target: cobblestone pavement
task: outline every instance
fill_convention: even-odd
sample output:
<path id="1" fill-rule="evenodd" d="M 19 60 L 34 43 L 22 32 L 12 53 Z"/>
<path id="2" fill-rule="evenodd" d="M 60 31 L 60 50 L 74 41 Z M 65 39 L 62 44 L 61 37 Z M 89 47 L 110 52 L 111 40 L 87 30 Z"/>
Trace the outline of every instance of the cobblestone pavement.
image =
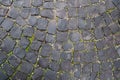
<path id="1" fill-rule="evenodd" d="M 0 80 L 120 80 L 120 0 L 0 0 Z"/>

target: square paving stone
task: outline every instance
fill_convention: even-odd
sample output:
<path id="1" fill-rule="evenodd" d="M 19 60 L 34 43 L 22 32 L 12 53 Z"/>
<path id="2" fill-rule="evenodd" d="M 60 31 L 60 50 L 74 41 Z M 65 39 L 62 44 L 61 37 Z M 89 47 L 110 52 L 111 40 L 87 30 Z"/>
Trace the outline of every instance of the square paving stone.
<path id="1" fill-rule="evenodd" d="M 45 9 L 45 10 L 40 11 L 40 15 L 43 17 L 47 18 L 52 19 L 54 18 L 54 14 L 53 10 L 49 10 Z"/>
<path id="2" fill-rule="evenodd" d="M 0 70 L 0 79 L 3 80 L 7 80 L 8 78 L 9 77 Z"/>
<path id="3" fill-rule="evenodd" d="M 45 75 L 45 80 L 56 80 L 57 78 L 57 73 L 53 71 L 50 70 L 46 72 Z M 51 76 L 52 76 L 52 77 L 51 78 Z"/>
<path id="4" fill-rule="evenodd" d="M 9 12 L 8 11 L 8 16 L 11 18 L 16 19 L 19 14 L 19 13 L 18 9 L 14 8 L 11 8 Z"/>
<path id="5" fill-rule="evenodd" d="M 54 3 L 52 2 L 46 2 L 43 4 L 43 8 L 52 9 L 54 8 Z"/>
<path id="6" fill-rule="evenodd" d="M 105 36 L 109 36 L 111 33 L 111 31 L 109 27 L 107 26 L 102 28 L 103 30 L 103 32 Z"/>
<path id="7" fill-rule="evenodd" d="M 87 8 L 78 8 L 78 15 L 80 18 L 84 18 L 87 17 Z"/>
<path id="8" fill-rule="evenodd" d="M 103 32 L 101 28 L 95 28 L 95 31 L 94 31 L 96 39 L 100 39 L 104 37 L 104 36 Z"/>
<path id="9" fill-rule="evenodd" d="M 0 26 L 3 21 L 4 19 L 5 18 L 0 16 Z"/>
<path id="10" fill-rule="evenodd" d="M 83 65 L 82 72 L 83 73 L 90 73 L 92 69 L 92 64 L 88 63 L 90 64 Z"/>
<path id="11" fill-rule="evenodd" d="M 106 72 L 102 72 L 100 75 L 100 79 L 103 80 L 112 80 L 113 79 L 112 76 L 112 71 L 104 71 Z"/>
<path id="12" fill-rule="evenodd" d="M 22 5 L 24 7 L 31 7 L 31 0 L 22 0 L 24 1 Z"/>
<path id="13" fill-rule="evenodd" d="M 25 50 L 19 47 L 18 47 L 14 49 L 13 54 L 16 56 L 20 58 L 24 58 L 24 57 L 26 54 Z"/>
<path id="14" fill-rule="evenodd" d="M 78 22 L 76 18 L 73 18 L 68 20 L 68 25 L 67 26 L 69 30 L 76 30 L 78 27 Z"/>
<path id="15" fill-rule="evenodd" d="M 60 59 L 60 52 L 55 50 L 53 50 L 52 53 L 51 57 L 52 55 L 52 60 L 57 61 L 61 60 Z"/>
<path id="16" fill-rule="evenodd" d="M 74 45 L 74 49 L 75 51 L 84 50 L 85 48 L 84 43 L 82 42 L 76 42 Z"/>
<path id="17" fill-rule="evenodd" d="M 64 19 L 66 17 L 67 13 L 65 9 L 60 9 L 56 10 L 56 16 L 59 18 Z"/>
<path id="18" fill-rule="evenodd" d="M 46 42 L 50 43 L 54 43 L 55 41 L 55 36 L 51 35 L 52 34 L 47 34 L 46 37 Z"/>
<path id="19" fill-rule="evenodd" d="M 54 61 L 55 62 L 51 62 L 49 65 L 49 68 L 54 71 L 58 71 L 59 69 L 59 63 L 58 63 Z"/>
<path id="20" fill-rule="evenodd" d="M 47 29 L 48 33 L 53 34 L 57 33 L 56 32 L 56 30 L 57 26 L 56 21 L 52 20 L 54 21 L 50 21 L 48 24 L 48 28 Z"/>
<path id="21" fill-rule="evenodd" d="M 71 0 L 67 0 L 66 3 L 67 1 L 67 6 L 72 7 L 76 7 L 74 8 L 79 7 L 80 7 L 80 3 L 79 0 L 73 0 L 75 1 Z"/>
<path id="22" fill-rule="evenodd" d="M 89 40 L 93 39 L 93 36 L 91 32 L 86 30 L 85 29 L 82 33 L 82 36 L 84 40 Z"/>
<path id="23" fill-rule="evenodd" d="M 77 31 L 75 32 L 70 32 L 69 36 L 70 40 L 74 42 L 78 42 L 81 38 L 81 34 Z"/>
<path id="24" fill-rule="evenodd" d="M 23 34 L 25 36 L 32 37 L 32 36 L 34 32 L 34 28 L 32 27 L 26 27 L 25 29 L 24 27 Z"/>
<path id="25" fill-rule="evenodd" d="M 7 56 L 4 52 L 3 54 L 0 50 L 0 64 L 2 64 L 7 58 Z"/>
<path id="26" fill-rule="evenodd" d="M 110 17 L 107 13 L 103 13 L 102 15 L 105 21 L 106 25 L 110 25 L 108 24 L 112 23 L 112 19 Z"/>
<path id="27" fill-rule="evenodd" d="M 27 47 L 30 43 L 30 42 L 26 37 L 22 37 L 20 40 L 19 44 L 22 48 L 26 49 L 24 48 L 28 48 Z"/>
<path id="28" fill-rule="evenodd" d="M 101 41 L 97 41 L 96 45 L 97 49 L 102 49 L 106 46 L 104 40 L 99 40 Z"/>
<path id="29" fill-rule="evenodd" d="M 6 29 L 4 30 L 9 31 L 12 27 L 14 23 L 11 19 L 7 18 L 2 22 L 1 27 L 2 25 L 3 29 Z"/>
<path id="30" fill-rule="evenodd" d="M 43 68 L 48 68 L 49 64 L 49 59 L 47 58 L 40 58 L 38 62 L 39 66 Z"/>
<path id="31" fill-rule="evenodd" d="M 114 61 L 114 66 L 115 70 L 120 70 L 120 60 L 116 60 L 118 61 Z"/>
<path id="32" fill-rule="evenodd" d="M 36 8 L 31 8 L 30 11 L 31 15 L 33 15 L 34 16 L 39 14 L 40 10 L 39 8 L 35 7 Z"/>
<path id="33" fill-rule="evenodd" d="M 37 58 L 37 54 L 34 52 L 28 52 L 25 57 L 26 60 L 34 64 L 35 62 L 36 64 Z"/>
<path id="34" fill-rule="evenodd" d="M 9 57 L 8 60 L 11 65 L 16 68 L 20 63 L 21 61 L 19 58 L 14 55 L 13 55 Z"/>
<path id="35" fill-rule="evenodd" d="M 48 21 L 48 20 L 43 18 L 39 18 L 37 21 L 37 26 L 36 27 L 40 30 L 46 30 L 47 29 Z"/>
<path id="36" fill-rule="evenodd" d="M 86 25 L 87 27 L 87 23 L 84 19 L 80 18 L 82 19 L 78 19 L 78 27 L 81 29 L 85 29 Z"/>
<path id="37" fill-rule="evenodd" d="M 30 13 L 30 8 L 22 8 L 20 11 L 20 16 L 25 19 L 28 18 L 28 17 Z"/>
<path id="38" fill-rule="evenodd" d="M 112 70 L 112 63 L 110 62 L 105 62 L 107 61 L 101 63 L 101 68 L 103 71 L 107 71 Z"/>
<path id="39" fill-rule="evenodd" d="M 108 59 L 113 59 L 111 60 L 118 58 L 120 56 L 117 54 L 117 50 L 113 47 L 109 48 L 105 50 L 106 53 L 105 54 Z"/>
<path id="40" fill-rule="evenodd" d="M 43 0 L 33 0 L 32 3 L 33 6 L 38 7 L 42 5 L 43 4 Z"/>
<path id="41" fill-rule="evenodd" d="M 118 10 L 113 10 L 110 14 L 113 20 L 118 20 L 120 17 L 120 11 Z"/>
<path id="42" fill-rule="evenodd" d="M 8 37 L 7 38 L 6 37 L 2 43 L 1 48 L 1 49 L 6 52 L 8 53 L 13 50 L 14 47 L 16 43 L 14 40 Z"/>
<path id="43" fill-rule="evenodd" d="M 77 15 L 77 9 L 75 8 L 68 8 L 68 17 L 76 17 Z"/>
<path id="44" fill-rule="evenodd" d="M 46 32 L 44 31 L 37 30 L 35 33 L 35 37 L 37 40 L 44 41 L 45 40 Z"/>
<path id="45" fill-rule="evenodd" d="M 35 26 L 35 25 L 37 22 L 37 17 L 33 16 L 30 16 L 28 19 L 28 24 L 31 26 Z"/>
<path id="46" fill-rule="evenodd" d="M 100 70 L 100 64 L 98 63 L 94 63 L 92 66 L 92 71 L 95 72 L 99 72 Z"/>
<path id="47" fill-rule="evenodd" d="M 20 39 L 22 33 L 22 29 L 18 26 L 17 27 L 13 27 L 10 32 L 10 34 L 13 38 Z"/>
<path id="48" fill-rule="evenodd" d="M 60 31 L 64 31 L 68 30 L 67 26 L 68 22 L 66 19 L 59 19 L 58 22 L 58 30 Z"/>
<path id="49" fill-rule="evenodd" d="M 50 55 L 52 52 L 52 46 L 49 44 L 44 44 L 43 43 L 42 48 L 40 53 L 42 57 L 43 55 L 45 57 L 46 56 L 50 56 Z"/>
<path id="50" fill-rule="evenodd" d="M 59 75 L 59 80 L 69 80 L 70 79 L 70 75 L 68 73 L 64 73 Z"/>
<path id="51" fill-rule="evenodd" d="M 22 62 L 20 69 L 20 71 L 27 74 L 31 73 L 33 69 L 33 65 L 31 63 L 27 62 L 23 61 L 25 62 Z"/>
<path id="52" fill-rule="evenodd" d="M 72 68 L 72 63 L 70 61 L 66 60 L 60 63 L 62 64 L 60 65 L 62 70 L 65 71 L 70 71 Z"/>
<path id="53" fill-rule="evenodd" d="M 68 33 L 66 32 L 57 32 L 57 42 L 62 42 L 67 41 L 68 37 Z"/>
<path id="54" fill-rule="evenodd" d="M 7 14 L 8 9 L 6 8 L 2 8 L 1 6 L 0 11 L 0 16 L 4 16 L 3 17 Z"/>
<path id="55" fill-rule="evenodd" d="M 61 59 L 66 60 L 67 60 L 71 61 L 72 57 L 72 53 L 66 53 L 62 52 L 60 55 Z"/>
<path id="56" fill-rule="evenodd" d="M 27 78 L 27 74 L 23 73 L 24 72 L 17 71 L 15 75 L 13 76 L 13 80 L 18 80 L 16 79 L 22 80 L 26 80 Z"/>
<path id="57" fill-rule="evenodd" d="M 56 1 L 55 5 L 56 9 L 60 9 L 60 10 L 64 9 L 67 5 L 65 2 L 57 1 Z"/>
<path id="58" fill-rule="evenodd" d="M 63 49 L 66 51 L 71 51 L 73 47 L 73 44 L 71 42 L 67 42 L 63 44 Z"/>
<path id="59" fill-rule="evenodd" d="M 94 23 L 96 27 L 102 26 L 105 25 L 105 22 L 102 16 L 99 16 L 94 18 Z"/>
<path id="60" fill-rule="evenodd" d="M 2 71 L 3 69 L 7 74 L 8 75 L 10 76 L 11 75 L 14 73 L 14 69 L 9 65 L 11 64 L 8 64 L 4 63 L 2 67 Z"/>
<path id="61" fill-rule="evenodd" d="M 40 41 L 34 40 L 31 45 L 30 48 L 37 51 L 40 49 L 41 43 Z"/>
<path id="62" fill-rule="evenodd" d="M 7 34 L 7 32 L 1 29 L 0 30 L 0 39 L 3 39 Z"/>
<path id="63" fill-rule="evenodd" d="M 13 1 L 11 0 L 1 0 L 0 3 L 6 6 L 10 6 L 11 5 Z"/>
<path id="64" fill-rule="evenodd" d="M 40 68 L 38 68 L 34 70 L 34 73 L 32 77 L 33 80 L 37 80 L 42 79 L 43 72 L 45 72 Z"/>
<path id="65" fill-rule="evenodd" d="M 19 15 L 16 19 L 16 23 L 21 26 L 25 26 L 26 25 L 26 21 L 21 17 Z"/>
<path id="66" fill-rule="evenodd" d="M 114 34 L 118 32 L 119 30 L 120 32 L 120 29 L 118 25 L 117 24 L 113 24 L 109 26 L 112 33 Z"/>

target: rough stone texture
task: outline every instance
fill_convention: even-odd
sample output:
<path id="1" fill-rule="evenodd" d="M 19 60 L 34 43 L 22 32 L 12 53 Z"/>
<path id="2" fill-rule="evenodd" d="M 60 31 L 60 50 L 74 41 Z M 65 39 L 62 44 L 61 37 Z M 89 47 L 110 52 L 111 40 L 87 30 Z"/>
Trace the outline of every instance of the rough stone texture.
<path id="1" fill-rule="evenodd" d="M 0 0 L 0 80 L 119 80 L 120 78 L 120 0 Z"/>

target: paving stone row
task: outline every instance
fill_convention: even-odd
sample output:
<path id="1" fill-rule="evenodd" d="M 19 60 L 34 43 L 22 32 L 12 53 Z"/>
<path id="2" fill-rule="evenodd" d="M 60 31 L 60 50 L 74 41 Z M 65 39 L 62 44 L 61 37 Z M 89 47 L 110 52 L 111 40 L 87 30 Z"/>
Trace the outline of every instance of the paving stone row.
<path id="1" fill-rule="evenodd" d="M 120 0 L 0 0 L 0 80 L 119 80 L 120 78 Z"/>

